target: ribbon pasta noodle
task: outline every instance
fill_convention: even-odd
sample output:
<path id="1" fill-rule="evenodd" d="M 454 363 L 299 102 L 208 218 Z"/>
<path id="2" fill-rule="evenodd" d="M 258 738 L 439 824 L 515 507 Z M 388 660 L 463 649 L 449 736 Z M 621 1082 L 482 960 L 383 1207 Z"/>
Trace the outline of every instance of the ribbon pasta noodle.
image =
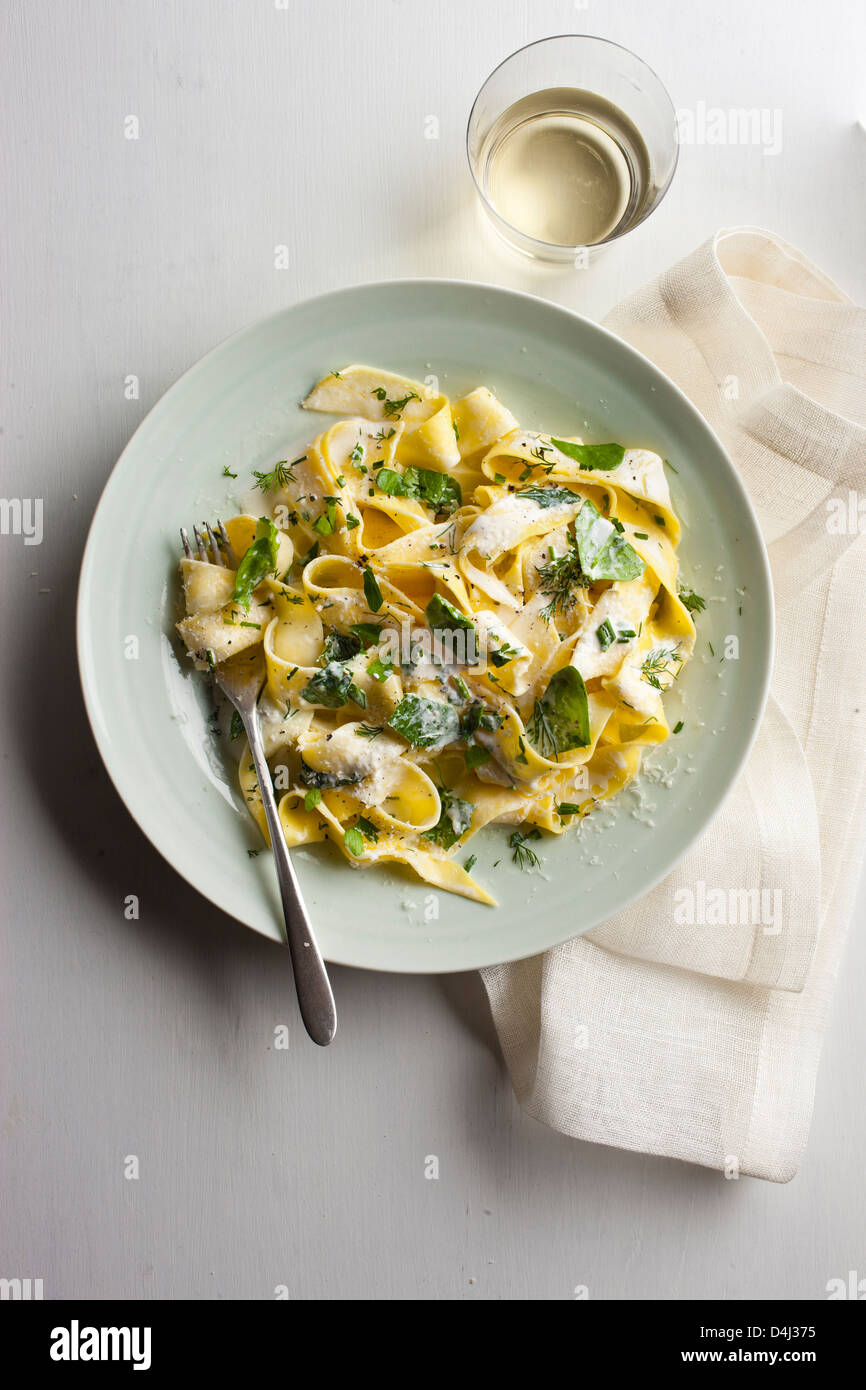
<path id="1" fill-rule="evenodd" d="M 639 771 L 643 750 L 669 737 L 663 697 L 694 651 L 694 613 L 704 602 L 679 584 L 676 548 L 681 529 L 672 508 L 663 460 L 651 451 L 527 431 L 486 386 L 455 400 L 395 373 L 356 364 L 324 377 L 304 402 L 305 409 L 340 417 L 316 436 L 301 458 L 255 476 L 262 495 L 260 516 L 242 515 L 227 523 L 237 570 L 190 558 L 181 560 L 185 613 L 177 628 L 196 666 L 232 660 L 260 645 L 265 674 L 259 709 L 265 746 L 277 789 L 281 827 L 290 847 L 330 839 L 354 868 L 400 861 L 429 883 L 489 905 L 496 901 L 473 877 L 464 848 L 473 835 L 492 822 L 523 828 L 511 840 L 520 849 L 525 832 L 559 834 L 624 788 Z M 269 833 L 247 746 L 239 758 L 240 790 L 266 841 Z"/>

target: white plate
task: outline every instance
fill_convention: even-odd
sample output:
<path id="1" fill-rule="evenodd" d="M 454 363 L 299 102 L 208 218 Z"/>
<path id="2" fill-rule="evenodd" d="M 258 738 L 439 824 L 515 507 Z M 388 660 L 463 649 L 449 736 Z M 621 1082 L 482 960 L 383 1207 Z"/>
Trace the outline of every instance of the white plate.
<path id="1" fill-rule="evenodd" d="M 769 683 L 773 630 L 770 572 L 756 520 L 732 464 L 706 423 L 677 388 L 645 358 L 600 327 L 550 302 L 492 287 L 452 281 L 399 281 L 347 289 L 289 308 L 227 340 L 192 368 L 146 417 L 118 461 L 96 510 L 83 562 L 78 601 L 78 652 L 85 702 L 102 758 L 125 804 L 154 845 L 187 880 L 220 907 L 267 936 L 281 940 L 279 899 L 270 855 L 247 856 L 262 843 L 240 800 L 227 750 L 208 731 L 208 684 L 182 661 L 172 632 L 177 613 L 178 526 L 229 515 L 254 470 L 297 455 L 328 419 L 303 413 L 297 404 L 322 374 L 358 360 L 419 378 L 434 374 L 452 399 L 481 383 L 490 387 L 526 427 L 648 447 L 670 460 L 672 500 L 685 528 L 680 551 L 684 578 L 712 602 L 698 620 L 699 645 L 666 707 L 686 725 L 654 758 L 665 766 L 679 765 L 669 786 L 651 783 L 652 815 L 639 813 L 640 792 L 623 794 L 616 812 L 594 815 L 581 829 L 541 843 L 542 873 L 526 874 L 512 864 L 505 827 L 490 827 L 470 843 L 479 860 L 474 874 L 500 899 L 498 910 L 438 892 L 399 868 L 353 871 L 328 844 L 293 852 L 324 955 L 333 962 L 394 971 L 451 972 L 527 956 L 588 930 L 625 907 L 665 876 L 710 821 L 736 778 L 757 731 Z M 721 660 L 728 635 L 738 638 L 738 659 Z M 239 475 L 236 483 L 222 476 L 225 465 Z"/>

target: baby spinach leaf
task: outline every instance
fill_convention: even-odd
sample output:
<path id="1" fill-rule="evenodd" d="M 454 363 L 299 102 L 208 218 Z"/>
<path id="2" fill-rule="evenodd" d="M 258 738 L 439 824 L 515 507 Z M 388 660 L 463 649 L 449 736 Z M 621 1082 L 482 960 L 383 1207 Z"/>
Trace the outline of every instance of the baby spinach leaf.
<path id="1" fill-rule="evenodd" d="M 353 683 L 352 672 L 338 661 L 331 661 L 322 671 L 315 673 L 301 691 L 301 697 L 309 703 L 324 706 L 328 708 L 339 708 L 351 698 L 364 709 L 366 705 L 366 694 Z"/>
<path id="2" fill-rule="evenodd" d="M 253 592 L 268 574 L 275 572 L 277 567 L 278 545 L 279 534 L 276 526 L 266 518 L 260 518 L 257 524 L 256 538 L 243 555 L 237 569 L 231 597 L 231 601 L 242 606 L 245 612 L 249 612 Z"/>
<path id="3" fill-rule="evenodd" d="M 424 836 L 446 850 L 450 849 L 469 827 L 475 807 L 473 803 L 458 797 L 445 787 L 439 787 L 441 810 L 439 821 L 432 829 L 426 832 Z"/>
<path id="4" fill-rule="evenodd" d="M 591 580 L 607 579 L 614 581 L 629 581 L 641 575 L 645 568 L 645 563 L 633 548 L 616 530 L 612 523 L 606 520 L 591 501 L 587 498 L 574 521 L 574 530 L 582 571 Z"/>
<path id="5" fill-rule="evenodd" d="M 325 665 L 335 662 L 343 663 L 353 658 L 361 649 L 361 643 L 360 638 L 352 633 L 344 634 L 332 629 L 326 635 L 322 653 L 322 659 Z"/>
<path id="6" fill-rule="evenodd" d="M 578 463 L 582 470 L 609 471 L 619 466 L 624 458 L 625 450 L 623 446 L 613 443 L 589 445 L 575 443 L 571 441 L 552 438 L 551 443 L 561 452 Z"/>
<path id="7" fill-rule="evenodd" d="M 424 748 L 444 745 L 456 739 L 460 733 L 460 722 L 458 713 L 452 705 L 414 694 L 406 694 L 389 719 L 388 725 L 414 746 Z"/>
<path id="8" fill-rule="evenodd" d="M 535 701 L 533 714 L 527 726 L 527 734 L 536 751 L 547 759 L 556 760 L 560 753 L 589 745 L 591 739 L 587 691 L 581 674 L 574 666 L 566 666 L 554 674 L 543 696 Z"/>
<path id="9" fill-rule="evenodd" d="M 538 506 L 545 509 L 566 504 L 576 503 L 580 501 L 580 496 L 567 488 L 553 485 L 533 486 L 518 490 L 516 496 L 535 502 Z"/>
<path id="10" fill-rule="evenodd" d="M 434 594 L 426 606 L 425 613 L 431 630 L 455 630 L 459 629 L 474 630 L 474 625 L 471 619 L 460 611 L 456 606 L 439 594 Z"/>

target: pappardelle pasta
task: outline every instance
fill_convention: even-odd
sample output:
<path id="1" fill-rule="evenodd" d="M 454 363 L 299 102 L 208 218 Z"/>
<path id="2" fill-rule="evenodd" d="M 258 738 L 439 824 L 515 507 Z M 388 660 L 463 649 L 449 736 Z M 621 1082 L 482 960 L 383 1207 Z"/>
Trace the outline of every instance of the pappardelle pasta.
<path id="1" fill-rule="evenodd" d="M 255 647 L 263 660 L 260 724 L 277 791 L 281 825 L 289 847 L 331 839 L 354 868 L 398 860 L 435 886 L 493 906 L 496 900 L 472 876 L 466 841 L 491 822 L 509 824 L 514 857 L 536 861 L 526 841 L 561 833 L 636 777 L 644 749 L 669 737 L 663 697 L 694 651 L 692 614 L 703 602 L 679 586 L 676 548 L 680 532 L 661 457 L 647 450 L 531 432 L 484 386 L 453 402 L 417 381 L 366 366 L 349 366 L 322 379 L 303 403 L 306 409 L 343 417 L 320 433 L 301 456 L 254 475 L 262 505 L 226 523 L 236 569 L 193 558 L 181 559 L 186 614 L 177 629 L 197 667 L 249 659 Z M 238 762 L 241 792 L 266 841 L 269 833 L 248 746 Z"/>

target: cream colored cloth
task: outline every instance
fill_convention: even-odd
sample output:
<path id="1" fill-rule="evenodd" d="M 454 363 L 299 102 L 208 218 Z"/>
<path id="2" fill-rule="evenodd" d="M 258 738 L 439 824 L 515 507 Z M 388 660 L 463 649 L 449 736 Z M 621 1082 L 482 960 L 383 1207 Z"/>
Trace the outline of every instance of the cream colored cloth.
<path id="1" fill-rule="evenodd" d="M 574 1137 L 786 1182 L 794 1175 L 806 1141 L 826 1013 L 859 879 L 866 822 L 866 539 L 866 497 L 866 314 L 799 252 L 768 232 L 738 227 L 721 233 L 612 312 L 606 324 L 659 365 L 697 405 L 726 446 L 751 496 L 768 546 L 776 598 L 777 638 L 771 700 L 747 768 L 711 829 L 668 879 L 635 905 L 590 934 L 538 957 L 482 971 L 500 1040 L 519 1101 L 536 1118 Z M 747 885 L 781 893 L 781 929 L 676 925 L 673 894 L 701 883 L 726 888 Z"/>

